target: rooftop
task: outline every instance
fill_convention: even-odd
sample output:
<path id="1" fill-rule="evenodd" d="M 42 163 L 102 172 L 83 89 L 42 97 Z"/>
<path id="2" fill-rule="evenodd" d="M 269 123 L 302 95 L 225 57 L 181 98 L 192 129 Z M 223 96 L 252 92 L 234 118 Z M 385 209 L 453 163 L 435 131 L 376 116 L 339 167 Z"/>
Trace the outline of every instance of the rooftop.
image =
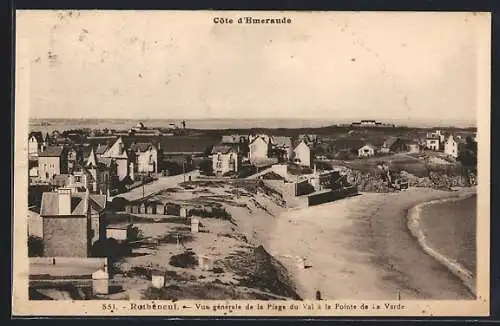
<path id="1" fill-rule="evenodd" d="M 48 146 L 43 152 L 39 154 L 39 157 L 59 157 L 63 154 L 64 150 L 64 147 L 62 146 Z"/>
<path id="2" fill-rule="evenodd" d="M 40 211 L 40 216 L 55 216 L 59 215 L 59 194 L 56 192 L 44 192 L 42 196 L 41 206 Z M 85 216 L 87 212 L 88 207 L 85 207 L 85 202 L 84 198 L 86 194 L 85 192 L 71 192 L 71 216 Z M 88 203 L 89 207 L 92 207 L 100 213 L 106 206 L 106 195 L 89 194 L 89 199 Z"/>

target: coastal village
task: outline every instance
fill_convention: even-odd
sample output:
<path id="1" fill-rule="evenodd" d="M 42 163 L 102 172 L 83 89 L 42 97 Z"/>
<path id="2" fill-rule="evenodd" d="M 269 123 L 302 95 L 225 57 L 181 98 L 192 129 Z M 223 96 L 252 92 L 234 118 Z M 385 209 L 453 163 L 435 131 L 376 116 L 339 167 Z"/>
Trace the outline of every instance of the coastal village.
<path id="1" fill-rule="evenodd" d="M 454 187 L 470 187 L 476 184 L 477 135 L 475 129 L 444 128 L 440 129 L 407 128 L 372 120 L 362 120 L 348 124 L 310 130 L 202 130 L 190 129 L 187 120 L 161 128 L 151 128 L 141 121 L 127 130 L 67 130 L 44 133 L 34 130 L 27 137 L 29 167 L 28 248 L 30 259 L 30 298 L 35 299 L 233 299 L 299 299 L 298 291 L 290 285 L 285 260 L 298 269 L 314 268 L 305 257 L 270 252 L 258 231 L 267 232 L 283 214 L 372 192 L 377 193 L 400 192 L 412 187 L 431 188 L 449 191 Z"/>

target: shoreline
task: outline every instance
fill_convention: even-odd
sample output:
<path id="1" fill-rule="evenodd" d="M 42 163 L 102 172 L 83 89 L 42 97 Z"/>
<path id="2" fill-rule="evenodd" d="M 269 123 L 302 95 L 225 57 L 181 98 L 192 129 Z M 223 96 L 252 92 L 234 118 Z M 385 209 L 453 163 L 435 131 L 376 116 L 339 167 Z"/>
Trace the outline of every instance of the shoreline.
<path id="1" fill-rule="evenodd" d="M 422 248 L 422 250 L 435 259 L 447 268 L 465 284 L 472 294 L 477 295 L 476 290 L 476 278 L 472 272 L 456 261 L 442 254 L 433 248 L 428 244 L 426 235 L 421 227 L 420 222 L 422 215 L 422 209 L 426 207 L 441 203 L 448 202 L 461 201 L 476 195 L 476 192 L 471 193 L 468 192 L 464 193 L 459 193 L 455 196 L 447 198 L 435 199 L 418 204 L 409 209 L 407 213 L 407 225 L 411 233 Z"/>
<path id="2" fill-rule="evenodd" d="M 258 240 L 275 259 L 281 262 L 291 275 L 298 294 L 303 300 L 314 299 L 316 291 L 320 291 L 322 298 L 335 300 L 346 299 L 383 300 L 447 299 L 475 299 L 469 288 L 445 266 L 424 251 L 408 227 L 407 213 L 412 207 L 431 201 L 454 198 L 475 193 L 475 189 L 467 188 L 452 192 L 418 188 L 411 188 L 403 192 L 385 194 L 375 193 L 363 193 L 357 196 L 300 210 L 284 211 L 276 217 L 264 216 L 246 226 L 246 230 L 257 227 L 251 231 Z M 304 258 L 306 269 L 297 268 L 297 257 Z M 261 223 L 267 224 L 268 228 L 262 229 Z"/>

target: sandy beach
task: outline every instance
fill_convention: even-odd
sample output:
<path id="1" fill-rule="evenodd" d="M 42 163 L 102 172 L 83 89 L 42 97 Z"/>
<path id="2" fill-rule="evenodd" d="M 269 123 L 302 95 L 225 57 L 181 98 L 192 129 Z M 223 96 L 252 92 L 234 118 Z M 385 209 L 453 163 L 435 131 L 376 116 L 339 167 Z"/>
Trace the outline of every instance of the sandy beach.
<path id="1" fill-rule="evenodd" d="M 315 298 L 318 289 L 323 299 L 336 299 L 395 300 L 399 296 L 401 300 L 434 299 L 474 299 L 473 295 L 465 285 L 443 265 L 424 251 L 416 239 L 409 231 L 406 216 L 409 209 L 420 203 L 474 192 L 473 188 L 450 192 L 419 188 L 411 188 L 406 191 L 395 193 L 363 193 L 357 196 L 301 210 L 276 212 L 272 216 L 268 214 L 253 214 L 250 221 L 240 214 L 232 214 L 240 228 L 249 235 L 253 242 L 259 242 L 289 270 L 293 277 L 299 295 L 306 300 Z M 304 257 L 306 269 L 297 268 L 297 257 Z"/>

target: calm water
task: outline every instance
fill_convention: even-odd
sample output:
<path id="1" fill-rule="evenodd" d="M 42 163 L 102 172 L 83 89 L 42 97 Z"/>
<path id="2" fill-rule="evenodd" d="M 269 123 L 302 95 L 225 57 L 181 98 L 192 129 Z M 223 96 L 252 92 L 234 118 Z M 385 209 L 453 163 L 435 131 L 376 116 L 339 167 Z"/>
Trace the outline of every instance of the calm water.
<path id="1" fill-rule="evenodd" d="M 320 120 L 277 119 L 195 119 L 191 120 L 186 120 L 186 127 L 196 129 L 227 129 L 236 128 L 240 129 L 249 128 L 313 128 L 326 126 L 334 124 L 339 122 Z M 44 133 L 48 132 L 50 133 L 55 130 L 61 131 L 81 128 L 127 130 L 137 124 L 140 120 L 124 119 L 30 119 L 30 131 L 40 131 Z M 170 122 L 180 126 L 182 120 L 154 119 L 144 119 L 142 121 L 146 127 L 155 128 L 163 127 L 168 129 Z M 50 126 L 42 126 L 40 122 L 48 122 Z"/>
<path id="2" fill-rule="evenodd" d="M 430 246 L 442 254 L 456 261 L 476 275 L 476 265 L 477 261 L 476 254 L 476 215 L 477 197 L 474 196 L 463 200 L 438 203 L 426 207 L 422 210 L 421 221 L 421 226 L 427 236 L 428 242 Z"/>

